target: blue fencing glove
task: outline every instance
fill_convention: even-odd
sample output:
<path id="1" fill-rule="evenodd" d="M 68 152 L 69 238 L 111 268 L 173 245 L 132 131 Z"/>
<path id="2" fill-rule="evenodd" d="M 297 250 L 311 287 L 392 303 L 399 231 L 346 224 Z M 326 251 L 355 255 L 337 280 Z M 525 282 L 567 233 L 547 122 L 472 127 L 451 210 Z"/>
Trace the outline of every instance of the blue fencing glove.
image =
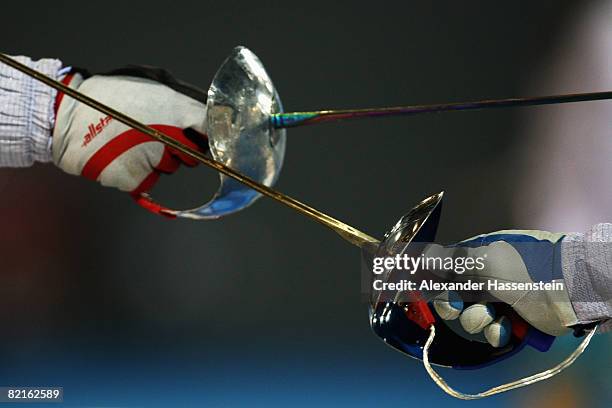
<path id="1" fill-rule="evenodd" d="M 506 316 L 496 314 L 493 302 L 502 302 L 508 305 L 533 327 L 549 335 L 558 336 L 571 332 L 569 327 L 579 323 L 564 285 L 560 246 L 564 234 L 527 230 L 504 230 L 471 238 L 453 245 L 446 246 L 431 244 L 424 249 L 423 256 L 429 260 L 427 270 L 443 281 L 480 283 L 482 290 L 472 291 L 445 291 L 436 295 L 432 303 L 439 316 L 446 321 L 451 328 L 463 336 L 475 340 L 488 342 L 495 347 L 502 347 L 509 341 L 512 324 Z M 546 289 L 546 283 L 555 288 Z M 441 262 L 430 261 L 440 258 Z"/>

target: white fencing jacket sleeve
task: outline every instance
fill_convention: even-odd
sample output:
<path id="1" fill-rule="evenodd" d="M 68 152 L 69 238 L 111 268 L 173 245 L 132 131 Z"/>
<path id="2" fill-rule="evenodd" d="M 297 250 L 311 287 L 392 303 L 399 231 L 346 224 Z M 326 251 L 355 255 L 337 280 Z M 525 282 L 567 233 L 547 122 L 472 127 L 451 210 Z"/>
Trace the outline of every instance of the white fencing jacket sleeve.
<path id="1" fill-rule="evenodd" d="M 56 91 L 36 80 L 4 64 L 0 64 L 0 167 L 29 167 L 36 161 L 41 162 L 48 162 L 52 160 L 51 152 L 52 132 L 55 118 L 54 107 Z M 59 78 L 63 73 L 61 60 L 53 59 L 43 59 L 36 61 L 20 55 L 17 60 L 40 72 L 55 79 Z"/>
<path id="2" fill-rule="evenodd" d="M 572 306 L 580 323 L 602 322 L 601 331 L 612 331 L 612 223 L 596 224 L 587 233 L 576 233 L 568 234 L 563 240 L 561 247 L 562 271 Z"/>

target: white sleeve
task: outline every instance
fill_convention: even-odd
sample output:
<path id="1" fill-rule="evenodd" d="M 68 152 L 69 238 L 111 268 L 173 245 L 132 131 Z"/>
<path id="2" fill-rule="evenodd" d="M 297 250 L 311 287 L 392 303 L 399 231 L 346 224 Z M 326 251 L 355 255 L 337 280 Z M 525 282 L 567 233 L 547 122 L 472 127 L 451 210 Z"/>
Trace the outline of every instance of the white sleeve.
<path id="1" fill-rule="evenodd" d="M 580 233 L 568 234 L 563 240 L 561 247 L 562 269 L 566 286 L 572 305 L 580 323 L 602 322 L 601 331 L 612 331 L 612 224 L 602 223 L 594 226 L 584 234 Z"/>
<path id="2" fill-rule="evenodd" d="M 52 131 L 54 123 L 54 106 L 56 91 L 36 80 L 4 64 L 0 64 L 0 167 L 29 167 L 36 161 L 41 162 L 51 162 L 51 151 Z M 61 75 L 62 62 L 56 59 L 42 59 L 35 62 L 28 57 L 20 56 L 15 58 L 19 61 L 40 72 L 55 79 Z"/>

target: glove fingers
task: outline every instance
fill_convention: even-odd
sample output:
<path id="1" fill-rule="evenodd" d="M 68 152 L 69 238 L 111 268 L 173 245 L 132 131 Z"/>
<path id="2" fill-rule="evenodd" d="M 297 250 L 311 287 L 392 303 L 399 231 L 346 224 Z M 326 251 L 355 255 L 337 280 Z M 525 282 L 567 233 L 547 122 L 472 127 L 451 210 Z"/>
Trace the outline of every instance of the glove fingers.
<path id="1" fill-rule="evenodd" d="M 494 321 L 495 317 L 495 311 L 491 306 L 484 302 L 480 303 L 475 303 L 464 310 L 459 317 L 461 325 L 466 332 L 470 334 L 476 334 L 482 332 L 484 328 Z"/>
<path id="2" fill-rule="evenodd" d="M 194 130 L 190 129 L 182 129 L 174 128 L 172 132 L 167 134 L 174 139 L 191 148 L 198 151 L 203 152 L 207 151 L 207 142 L 203 143 L 195 143 L 192 136 L 193 132 L 197 133 L 202 140 L 206 141 L 206 136 L 201 134 Z M 195 167 L 199 162 L 195 159 L 177 150 L 172 148 L 168 148 L 172 155 L 179 159 L 181 162 L 189 167 Z M 190 136 L 191 137 L 186 136 L 187 131 Z M 206 150 L 202 150 L 204 146 Z"/>
<path id="3" fill-rule="evenodd" d="M 497 348 L 505 346 L 509 342 L 512 331 L 512 325 L 509 319 L 505 316 L 501 316 L 493 322 L 484 328 L 484 335 L 487 340 L 492 346 Z"/>
<path id="4" fill-rule="evenodd" d="M 494 347 L 498 348 L 504 346 L 509 342 L 512 331 L 512 325 L 510 320 L 505 316 L 501 316 L 495 320 L 495 312 L 491 305 L 484 303 L 477 303 L 464 309 L 464 304 L 459 294 L 454 291 L 446 291 L 435 297 L 432 302 L 437 313 L 443 320 L 448 321 L 454 320 L 458 318 L 461 328 L 458 328 L 456 324 L 451 325 L 458 330 L 462 329 L 466 334 L 479 337 L 483 334 L 487 342 Z"/>
<path id="5" fill-rule="evenodd" d="M 175 172 L 179 168 L 181 163 L 178 158 L 174 157 L 176 156 L 171 153 L 170 147 L 165 146 L 163 152 L 160 162 L 156 165 L 154 169 L 159 172 L 166 174 L 171 174 Z"/>
<path id="6" fill-rule="evenodd" d="M 463 301 L 459 294 L 455 291 L 445 291 L 434 298 L 433 303 L 434 308 L 440 317 L 445 320 L 453 320 L 459 317 L 462 312 L 464 308 Z"/>
<path id="7" fill-rule="evenodd" d="M 171 148 L 164 146 L 163 152 L 160 160 L 153 170 L 140 184 L 137 188 L 133 190 L 130 194 L 137 204 L 149 211 L 155 214 L 165 216 L 169 218 L 175 218 L 176 216 L 171 213 L 169 209 L 151 200 L 145 193 L 151 190 L 158 181 L 162 174 L 172 174 L 179 168 L 182 161 L 173 153 Z"/>
<path id="8" fill-rule="evenodd" d="M 496 348 L 505 346 L 509 342 L 512 329 L 512 325 L 509 319 L 503 315 L 496 319 L 495 311 L 491 305 L 484 302 L 474 304 L 464 310 L 459 318 L 462 327 L 468 334 L 474 334 L 483 333 L 485 338 L 489 344 Z"/>
<path id="9" fill-rule="evenodd" d="M 439 316 L 444 320 L 455 320 L 458 316 L 461 328 L 470 335 L 476 335 L 482 333 L 489 344 L 495 347 L 503 347 L 510 341 L 510 337 L 512 333 L 512 324 L 506 316 L 501 316 L 495 320 L 495 311 L 492 306 L 484 302 L 474 304 L 464 309 L 460 296 L 456 292 L 450 291 L 441 294 L 436 297 L 433 302 L 434 307 Z"/>

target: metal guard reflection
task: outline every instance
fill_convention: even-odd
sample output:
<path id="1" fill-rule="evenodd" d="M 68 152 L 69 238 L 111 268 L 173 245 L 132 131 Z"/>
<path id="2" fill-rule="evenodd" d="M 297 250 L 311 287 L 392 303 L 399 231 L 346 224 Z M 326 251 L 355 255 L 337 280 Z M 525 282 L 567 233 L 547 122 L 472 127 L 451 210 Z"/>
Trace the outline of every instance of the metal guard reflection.
<path id="1" fill-rule="evenodd" d="M 257 56 L 245 47 L 236 47 L 217 72 L 208 91 L 207 110 L 207 125 L 210 151 L 214 159 L 266 186 L 272 186 L 278 179 L 283 163 L 286 145 L 286 129 L 272 129 L 269 119 L 271 115 L 282 112 L 282 104 L 273 84 Z M 261 195 L 257 192 L 239 181 L 220 173 L 220 186 L 212 200 L 200 207 L 190 210 L 173 212 L 179 217 L 195 219 L 215 219 L 241 210 L 249 206 Z"/>

